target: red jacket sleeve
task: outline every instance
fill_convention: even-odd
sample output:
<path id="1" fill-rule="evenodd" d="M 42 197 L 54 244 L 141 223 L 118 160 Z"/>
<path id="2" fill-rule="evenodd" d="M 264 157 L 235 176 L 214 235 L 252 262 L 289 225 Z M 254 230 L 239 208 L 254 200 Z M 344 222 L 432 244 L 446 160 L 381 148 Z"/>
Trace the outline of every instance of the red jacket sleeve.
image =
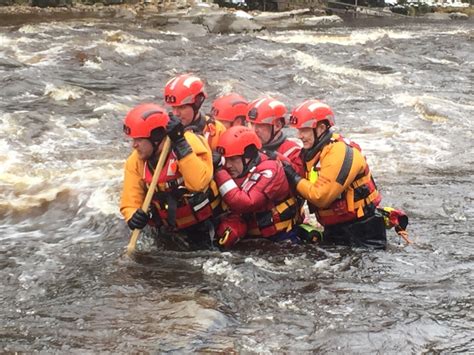
<path id="1" fill-rule="evenodd" d="M 289 162 L 293 168 L 301 177 L 305 177 L 305 169 L 303 160 L 301 156 L 301 147 L 295 142 L 287 139 L 279 148 L 277 151 L 278 158 L 285 161 Z"/>
<path id="2" fill-rule="evenodd" d="M 215 173 L 215 180 L 219 188 L 220 193 L 224 201 L 229 207 L 231 211 L 236 213 L 257 212 L 264 210 L 269 202 L 267 201 L 274 199 L 273 192 L 275 189 L 271 188 L 272 179 L 275 175 L 275 169 L 268 168 L 263 171 L 251 173 L 250 178 L 243 186 L 239 186 L 226 170 L 223 169 Z"/>

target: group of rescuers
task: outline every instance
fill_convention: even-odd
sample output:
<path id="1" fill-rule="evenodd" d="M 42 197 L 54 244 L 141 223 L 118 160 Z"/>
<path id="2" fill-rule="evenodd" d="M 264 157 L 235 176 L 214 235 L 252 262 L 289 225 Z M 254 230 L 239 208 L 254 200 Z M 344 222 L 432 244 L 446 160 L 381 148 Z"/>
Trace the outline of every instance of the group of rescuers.
<path id="1" fill-rule="evenodd" d="M 329 106 L 317 100 L 304 101 L 292 110 L 288 125 L 296 129 L 303 146 L 287 138 L 283 130 L 287 122 L 287 109 L 283 103 L 271 97 L 262 97 L 249 103 L 240 95 L 233 93 L 218 97 L 213 103 L 210 116 L 202 114 L 200 109 L 207 96 L 201 79 L 191 74 L 183 74 L 171 79 L 165 86 L 164 97 L 168 109 L 153 103 L 140 104 L 129 111 L 125 118 L 123 128 L 126 135 L 132 139 L 133 151 L 126 161 L 120 209 L 130 229 L 143 229 L 147 224 L 181 234 L 191 249 L 221 248 L 228 249 L 244 238 L 265 238 L 272 241 L 289 240 L 296 243 L 317 242 L 324 245 L 343 245 L 376 249 L 386 249 L 386 224 L 378 208 L 381 198 L 366 160 L 357 144 L 334 132 L 334 113 Z M 150 209 L 146 211 L 141 209 L 165 141 L 165 136 L 170 138 L 171 148 L 159 176 Z M 311 227 L 303 223 L 305 218 L 304 201 L 325 230 L 314 234 Z"/>

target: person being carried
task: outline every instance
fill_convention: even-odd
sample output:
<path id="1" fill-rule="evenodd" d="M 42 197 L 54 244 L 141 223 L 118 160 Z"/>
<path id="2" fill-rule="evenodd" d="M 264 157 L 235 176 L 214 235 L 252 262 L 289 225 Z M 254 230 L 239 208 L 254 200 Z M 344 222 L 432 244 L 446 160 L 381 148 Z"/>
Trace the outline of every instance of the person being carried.
<path id="1" fill-rule="evenodd" d="M 254 130 L 261 141 L 263 146 L 263 150 L 269 157 L 283 159 L 291 163 L 295 170 L 303 176 L 304 174 L 304 165 L 300 156 L 301 148 L 296 142 L 289 140 L 283 132 L 286 122 L 285 116 L 287 112 L 286 106 L 281 102 L 271 97 L 264 97 L 251 102 L 248 107 L 247 120 L 251 125 Z"/>
<path id="2" fill-rule="evenodd" d="M 241 95 L 234 93 L 228 93 L 230 94 L 223 95 L 214 100 L 211 110 L 211 117 L 216 120 L 222 123 L 225 127 L 227 129 L 233 126 L 246 126 L 246 119 L 248 103 Z"/>
<path id="3" fill-rule="evenodd" d="M 127 113 L 124 122 L 124 133 L 132 139 L 133 151 L 125 163 L 123 188 L 120 205 L 120 210 L 130 229 L 143 229 L 151 220 L 157 226 L 166 226 L 175 231 L 182 231 L 186 236 L 191 248 L 195 249 L 210 248 L 215 229 L 212 223 L 213 213 L 220 209 L 220 199 L 217 188 L 212 178 L 213 173 L 212 154 L 204 138 L 184 129 L 179 119 L 166 113 L 165 109 L 156 104 L 148 103 L 138 105 Z M 167 135 L 171 141 L 171 150 L 159 177 L 157 187 L 152 202 L 152 218 L 149 212 L 141 209 L 145 197 L 164 144 L 164 139 Z"/>
<path id="4" fill-rule="evenodd" d="M 173 114 L 179 118 L 186 130 L 191 130 L 197 134 L 203 135 L 207 139 L 211 149 L 215 150 L 220 135 L 225 131 L 225 127 L 220 122 L 215 120 L 210 117 L 201 114 L 200 109 L 207 96 L 204 90 L 204 84 L 202 80 L 195 76 L 190 74 L 182 74 L 168 81 L 164 90 L 165 100 L 166 104 L 170 106 Z"/>
<path id="5" fill-rule="evenodd" d="M 296 200 L 291 193 L 281 162 L 277 160 L 268 159 L 266 155 L 260 153 L 261 143 L 254 131 L 247 127 L 241 126 L 235 126 L 228 129 L 219 139 L 217 151 L 213 153 L 213 160 L 215 172 L 214 178 L 219 188 L 220 193 L 229 213 L 221 220 L 217 230 L 218 245 L 223 248 L 229 248 L 245 236 L 269 238 L 275 241 L 282 240 L 290 237 L 292 228 L 298 219 L 298 210 Z"/>
<path id="6" fill-rule="evenodd" d="M 332 128 L 335 124 L 333 111 L 328 105 L 316 100 L 307 100 L 296 107 L 292 112 L 290 119 L 290 125 L 298 130 L 299 136 L 303 143 L 302 155 L 306 168 L 305 177 L 301 177 L 290 164 L 285 164 L 284 169 L 290 183 L 302 197 L 308 201 L 310 212 L 315 213 L 319 222 L 324 228 L 323 243 L 382 249 L 386 249 L 386 232 L 383 216 L 378 212 L 377 207 L 381 201 L 381 196 L 377 188 L 366 160 L 357 144 L 333 132 Z"/>

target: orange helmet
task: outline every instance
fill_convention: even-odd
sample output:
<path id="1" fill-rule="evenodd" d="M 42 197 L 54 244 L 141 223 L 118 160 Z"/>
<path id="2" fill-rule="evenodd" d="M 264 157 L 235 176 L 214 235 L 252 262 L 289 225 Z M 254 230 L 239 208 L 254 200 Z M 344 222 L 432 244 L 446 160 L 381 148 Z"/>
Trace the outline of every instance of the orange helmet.
<path id="1" fill-rule="evenodd" d="M 253 130 L 247 127 L 243 126 L 233 126 L 225 131 L 220 137 L 217 145 L 217 149 L 225 158 L 236 156 L 240 156 L 245 155 L 247 147 L 254 146 L 257 150 L 262 148 L 261 141 Z"/>
<path id="2" fill-rule="evenodd" d="M 253 123 L 257 123 L 274 124 L 278 120 L 283 119 L 283 122 L 285 122 L 285 117 L 284 117 L 287 112 L 286 106 L 281 102 L 273 98 L 269 97 L 265 97 L 253 101 L 249 104 L 248 108 L 247 121 Z"/>
<path id="3" fill-rule="evenodd" d="M 204 82 L 199 78 L 190 74 L 182 74 L 168 81 L 164 88 L 165 102 L 171 106 L 179 106 L 188 104 L 191 105 L 196 105 L 200 106 L 207 96 L 204 90 Z"/>
<path id="4" fill-rule="evenodd" d="M 166 127 L 169 121 L 169 117 L 164 108 L 156 104 L 150 103 L 144 103 L 136 106 L 128 112 L 124 120 L 123 130 L 126 135 L 132 138 L 150 138 L 156 141 L 158 140 L 155 130 L 161 128 L 162 136 L 164 136 Z"/>
<path id="5" fill-rule="evenodd" d="M 293 110 L 290 119 L 290 125 L 293 127 L 298 129 L 303 128 L 315 128 L 319 122 L 327 121 L 330 127 L 334 126 L 335 123 L 334 114 L 331 108 L 327 105 L 317 100 L 307 100 L 302 103 Z"/>
<path id="6" fill-rule="evenodd" d="M 224 121 L 234 122 L 236 119 L 241 118 L 245 121 L 247 113 L 248 102 L 241 96 L 235 93 L 231 93 L 219 97 L 213 102 L 211 112 L 213 118 Z"/>

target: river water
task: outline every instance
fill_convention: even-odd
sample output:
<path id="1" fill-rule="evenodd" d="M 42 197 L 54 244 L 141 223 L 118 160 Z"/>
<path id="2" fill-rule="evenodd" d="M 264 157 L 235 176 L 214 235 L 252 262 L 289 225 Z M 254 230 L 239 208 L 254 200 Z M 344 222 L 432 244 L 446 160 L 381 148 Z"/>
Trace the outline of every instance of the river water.
<path id="1" fill-rule="evenodd" d="M 474 26 L 472 22 L 395 23 L 388 27 L 376 22 L 355 22 L 336 27 L 236 35 L 206 35 L 201 31 L 160 30 L 135 23 L 103 20 L 77 20 L 0 27 L 0 291 L 0 348 L 4 351 L 36 351 L 72 353 L 119 352 L 182 352 L 297 353 L 439 353 L 474 352 L 473 273 L 474 260 L 473 203 Z M 131 149 L 123 135 L 121 121 L 129 108 L 142 101 L 162 102 L 163 85 L 173 74 L 191 71 L 206 79 L 210 98 L 233 89 L 251 100 L 264 93 L 274 95 L 291 107 L 307 98 L 321 98 L 335 109 L 338 129 L 362 146 L 384 197 L 384 204 L 402 208 L 409 214 L 412 245 L 407 246 L 390 230 L 390 246 L 386 252 L 368 252 L 343 248 L 321 249 L 316 246 L 285 246 L 245 243 L 232 252 L 184 252 L 160 245 L 136 262 L 122 256 L 130 234 L 119 214 L 118 201 L 121 188 L 123 163 Z M 150 246 L 145 237 L 143 247 Z"/>

